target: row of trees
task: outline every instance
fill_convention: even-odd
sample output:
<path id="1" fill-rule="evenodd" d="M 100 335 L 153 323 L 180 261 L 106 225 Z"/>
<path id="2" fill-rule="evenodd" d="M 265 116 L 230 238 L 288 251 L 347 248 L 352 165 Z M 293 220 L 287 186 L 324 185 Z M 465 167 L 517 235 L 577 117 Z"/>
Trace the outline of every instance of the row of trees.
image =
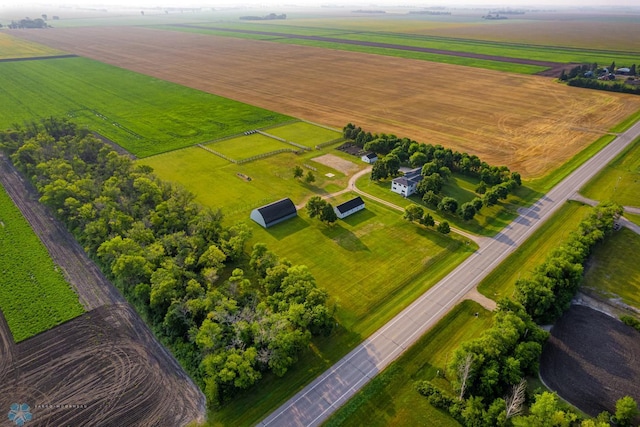
<path id="1" fill-rule="evenodd" d="M 579 419 L 578 415 L 563 406 L 554 394 L 544 393 L 537 395 L 526 416 L 521 416 L 526 400 L 526 383 L 522 378 L 537 374 L 542 347 L 549 335 L 536 324 L 554 321 L 568 307 L 582 277 L 583 265 L 594 245 L 612 231 L 614 222 L 621 212 L 621 207 L 611 204 L 602 204 L 592 210 L 579 225 L 578 229 L 563 246 L 553 252 L 542 265 L 536 268 L 531 278 L 517 280 L 515 301 L 507 298 L 499 301 L 493 326 L 478 338 L 464 343 L 456 350 L 446 371 L 452 385 L 459 394 L 454 398 L 427 381 L 420 383 L 417 389 L 435 406 L 448 411 L 461 423 L 468 426 L 502 426 L 569 425 Z M 637 405 L 626 397 L 620 401 L 616 415 L 619 423 L 629 422 L 637 413 Z M 608 426 L 609 415 L 605 414 L 595 419 L 582 421 L 582 426 Z M 549 419 L 556 420 L 549 425 Z"/>
<path id="2" fill-rule="evenodd" d="M 521 177 L 519 173 L 510 171 L 506 166 L 499 167 L 488 165 L 476 156 L 457 152 L 439 145 L 419 144 L 406 138 L 400 139 L 392 135 L 371 135 L 350 123 L 343 128 L 344 137 L 354 139 L 356 145 L 362 143 L 363 148 L 378 153 L 379 158 L 372 168 L 371 179 L 376 181 L 400 175 L 399 169 L 403 165 L 421 169 L 421 181 L 417 184 L 416 192 L 428 206 L 453 215 L 458 215 L 465 220 L 472 220 L 483 206 L 492 206 L 505 199 L 516 188 L 521 185 Z M 447 180 L 451 179 L 452 171 L 477 178 L 480 182 L 476 189 L 476 193 L 482 196 L 461 205 L 455 198 L 442 194 L 442 190 Z"/>
<path id="3" fill-rule="evenodd" d="M 251 234 L 246 224 L 223 227 L 221 212 L 201 207 L 195 203 L 193 194 L 156 178 L 149 167 L 135 164 L 129 158 L 119 155 L 102 142 L 65 120 L 48 119 L 39 124 L 29 124 L 22 128 L 0 133 L 0 148 L 9 153 L 13 162 L 33 183 L 41 195 L 40 199 L 63 221 L 93 259 L 150 324 L 155 333 L 172 351 L 190 373 L 204 388 L 210 403 L 220 405 L 239 391 L 255 384 L 267 370 L 282 376 L 297 359 L 298 353 L 307 346 L 312 335 L 330 333 L 334 322 L 326 303 L 328 295 L 316 286 L 315 279 L 306 267 L 280 260 L 262 244 L 255 245 L 249 259 L 244 247 Z"/>
<path id="4" fill-rule="evenodd" d="M 447 167 L 449 171 L 477 178 L 489 187 L 513 179 L 520 184 L 520 176 L 516 171 L 512 174 L 506 166 L 491 166 L 474 155 L 463 153 L 438 145 L 424 144 L 405 138 L 399 138 L 393 135 L 377 134 L 373 135 L 350 123 L 343 128 L 343 136 L 347 139 L 353 140 L 356 145 L 386 158 L 383 162 L 391 162 L 383 168 L 390 172 L 379 179 L 397 175 L 400 165 L 409 165 L 414 168 L 421 167 L 427 163 L 434 162 L 438 168 Z"/>
<path id="5" fill-rule="evenodd" d="M 608 83 L 593 79 L 581 78 L 574 78 L 576 79 L 569 80 L 567 84 L 570 86 L 586 88 L 607 91 L 632 94 L 640 94 L 640 86 L 633 86 L 626 84 L 622 82 Z"/>
<path id="6" fill-rule="evenodd" d="M 594 208 L 580 223 L 577 231 L 572 232 L 566 243 L 551 252 L 543 263 L 536 267 L 532 275 L 527 278 L 522 278 L 516 281 L 516 300 L 523 305 L 528 314 L 537 322 L 541 324 L 554 322 L 570 305 L 572 299 L 579 287 L 583 276 L 583 266 L 595 244 L 602 240 L 608 234 L 612 232 L 615 220 L 624 212 L 620 206 L 610 203 L 604 203 Z"/>
<path id="7" fill-rule="evenodd" d="M 410 205 L 405 208 L 403 218 L 411 222 L 416 222 L 427 227 L 431 227 L 435 226 L 435 221 L 433 217 L 420 206 L 416 205 Z M 448 234 L 450 231 L 450 224 L 446 221 L 441 221 L 436 228 L 437 231 L 443 234 Z"/>

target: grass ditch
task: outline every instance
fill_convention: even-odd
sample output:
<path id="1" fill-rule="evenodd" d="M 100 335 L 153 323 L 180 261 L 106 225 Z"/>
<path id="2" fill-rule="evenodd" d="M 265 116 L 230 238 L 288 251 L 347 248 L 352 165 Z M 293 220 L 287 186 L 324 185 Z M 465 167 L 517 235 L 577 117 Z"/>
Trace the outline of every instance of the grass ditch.
<path id="1" fill-rule="evenodd" d="M 448 358 L 462 342 L 475 338 L 491 326 L 493 317 L 491 313 L 472 301 L 466 300 L 455 307 L 414 345 L 396 361 L 376 377 L 351 399 L 324 424 L 328 427 L 347 426 L 429 425 L 448 426 L 460 425 L 444 412 L 433 407 L 415 389 L 415 382 L 426 380 L 434 381 L 444 389 L 450 390 L 451 386 L 443 376 Z"/>
<path id="2" fill-rule="evenodd" d="M 640 267 L 635 257 L 628 255 L 640 253 L 640 236 L 632 231 L 625 228 L 615 232 L 594 248 L 587 263 L 582 286 L 587 289 L 594 292 L 605 300 L 612 299 L 633 307 L 640 308 Z"/>
<path id="3" fill-rule="evenodd" d="M 65 280 L 62 271 L 53 262 L 47 250 L 1 185 L 0 186 L 0 271 L 2 278 L 0 289 L 0 306 L 15 341 L 19 342 L 43 332 L 80 315 L 84 312 L 76 294 Z"/>
<path id="4" fill-rule="evenodd" d="M 600 201 L 612 201 L 624 206 L 640 206 L 640 176 L 638 172 L 640 171 L 640 137 L 622 152 L 593 179 L 584 187 L 579 192 L 586 197 Z"/>
<path id="5" fill-rule="evenodd" d="M 563 243 L 569 238 L 569 233 L 575 229 L 584 216 L 591 208 L 580 203 L 570 201 L 565 204 L 513 253 L 486 277 L 478 286 L 478 292 L 496 301 L 503 297 L 511 297 L 515 289 L 515 282 L 520 278 L 530 274 L 534 267 L 542 263 L 546 258 L 549 252 Z"/>

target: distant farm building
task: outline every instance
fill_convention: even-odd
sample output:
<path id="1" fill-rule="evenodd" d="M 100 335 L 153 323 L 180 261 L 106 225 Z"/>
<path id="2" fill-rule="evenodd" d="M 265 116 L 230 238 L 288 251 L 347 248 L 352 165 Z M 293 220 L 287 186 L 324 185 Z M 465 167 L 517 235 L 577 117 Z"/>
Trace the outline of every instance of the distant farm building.
<path id="1" fill-rule="evenodd" d="M 250 218 L 265 228 L 268 228 L 293 217 L 297 216 L 297 211 L 295 206 L 289 198 L 285 198 L 264 206 L 255 209 L 250 213 Z"/>
<path id="2" fill-rule="evenodd" d="M 350 200 L 335 207 L 334 206 L 334 210 L 338 218 L 342 219 L 354 213 L 364 209 L 365 207 L 364 201 L 359 196 Z"/>
<path id="3" fill-rule="evenodd" d="M 371 152 L 367 152 L 361 156 L 361 160 L 367 163 L 371 164 L 375 163 L 378 159 L 377 155 L 375 153 Z"/>
<path id="4" fill-rule="evenodd" d="M 396 178 L 392 179 L 392 185 L 391 190 L 405 197 L 407 197 L 415 193 L 417 188 L 418 183 L 422 180 L 421 168 L 417 168 L 406 172 L 403 176 Z"/>

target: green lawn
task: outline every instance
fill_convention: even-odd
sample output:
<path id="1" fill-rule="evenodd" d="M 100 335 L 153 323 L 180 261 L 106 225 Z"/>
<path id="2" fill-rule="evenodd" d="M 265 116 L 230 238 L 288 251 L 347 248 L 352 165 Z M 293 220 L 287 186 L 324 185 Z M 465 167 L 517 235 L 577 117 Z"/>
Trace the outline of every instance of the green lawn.
<path id="1" fill-rule="evenodd" d="M 286 116 L 203 92 L 83 58 L 0 63 L 0 91 L 3 95 L 3 101 L 0 105 L 0 127 L 7 128 L 15 124 L 51 116 L 66 116 L 114 141 L 137 156 L 143 157 L 200 143 L 291 120 Z"/>
<path id="2" fill-rule="evenodd" d="M 449 383 L 443 378 L 437 375 L 438 371 L 444 372 L 448 357 L 463 342 L 477 337 L 492 325 L 493 315 L 475 302 L 466 300 L 453 309 L 402 356 L 368 384 L 330 418 L 324 425 L 333 427 L 342 426 L 459 426 L 457 422 L 446 413 L 433 407 L 415 389 L 415 382 L 431 379 L 444 389 L 450 389 Z M 479 313 L 477 318 L 474 313 Z"/>
<path id="3" fill-rule="evenodd" d="M 587 197 L 601 201 L 612 201 L 625 206 L 640 206 L 640 139 L 638 139 L 603 170 L 583 188 L 580 192 Z"/>
<path id="4" fill-rule="evenodd" d="M 229 222 L 248 221 L 252 209 L 285 197 L 290 197 L 295 204 L 302 203 L 314 194 L 323 194 L 329 191 L 335 191 L 345 188 L 347 184 L 347 177 L 342 173 L 311 160 L 324 153 L 316 150 L 298 155 L 291 153 L 283 153 L 264 159 L 237 165 L 229 162 L 199 147 L 191 147 L 186 149 L 179 150 L 139 160 L 140 163 L 152 166 L 160 178 L 170 181 L 178 182 L 195 194 L 199 202 L 207 206 L 221 208 Z M 293 168 L 306 164 L 318 170 L 312 172 L 316 178 L 315 183 L 309 184 L 293 178 Z M 250 177 L 252 181 L 246 181 L 238 176 L 238 172 Z M 367 165 L 354 159 L 354 163 L 362 168 Z M 334 177 L 326 177 L 326 173 L 333 173 Z M 304 168 L 306 174 L 311 169 Z"/>
<path id="5" fill-rule="evenodd" d="M 629 220 L 634 223 L 638 225 L 640 225 L 640 215 L 631 214 L 629 213 L 625 213 L 624 216 Z"/>
<path id="6" fill-rule="evenodd" d="M 0 188 L 0 308 L 17 343 L 80 315 L 84 312 L 76 294 L 66 282 L 60 269 L 53 262 L 46 249 L 12 201 L 2 186 Z"/>
<path id="7" fill-rule="evenodd" d="M 295 147 L 273 138 L 268 137 L 258 133 L 249 135 L 245 135 L 208 144 L 206 146 L 234 160 L 243 160 L 255 156 L 272 152 L 283 149 L 295 149 Z"/>
<path id="8" fill-rule="evenodd" d="M 336 140 L 342 138 L 342 132 L 332 130 L 305 122 L 297 122 L 283 126 L 273 127 L 264 131 L 268 133 L 285 139 L 285 140 L 294 142 L 307 147 L 313 148 L 317 145 Z"/>
<path id="9" fill-rule="evenodd" d="M 532 271 L 534 267 L 542 263 L 550 251 L 562 244 L 569 237 L 569 233 L 575 229 L 590 207 L 577 202 L 567 202 L 548 220 L 528 239 L 524 243 L 485 278 L 478 286 L 478 291 L 484 295 L 496 301 L 503 297 L 511 297 L 515 289 L 515 283 L 519 277 L 527 277 Z"/>
<path id="10" fill-rule="evenodd" d="M 605 299 L 615 299 L 633 307 L 640 308 L 640 266 L 636 255 L 640 253 L 640 235 L 623 228 L 607 238 L 595 247 L 588 261 L 585 271 L 583 287 L 595 292 Z"/>

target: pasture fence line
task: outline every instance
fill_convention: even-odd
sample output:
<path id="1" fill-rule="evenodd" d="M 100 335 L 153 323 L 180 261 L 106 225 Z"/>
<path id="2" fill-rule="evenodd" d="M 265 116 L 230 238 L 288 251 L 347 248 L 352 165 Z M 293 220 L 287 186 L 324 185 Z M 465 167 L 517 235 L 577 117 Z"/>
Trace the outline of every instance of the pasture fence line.
<path id="1" fill-rule="evenodd" d="M 282 153 L 287 152 L 292 152 L 298 154 L 300 150 L 296 150 L 288 148 L 283 148 L 285 149 L 281 149 L 257 155 L 247 158 L 235 161 L 233 162 L 237 164 L 242 164 L 253 161 L 261 159 Z"/>
<path id="2" fill-rule="evenodd" d="M 315 146 L 316 150 L 319 150 L 325 147 L 341 142 L 345 140 L 344 137 L 340 137 L 317 145 Z"/>
<path id="3" fill-rule="evenodd" d="M 304 167 L 316 172 L 317 172 L 317 168 L 313 166 L 307 164 L 303 164 Z"/>
<path id="4" fill-rule="evenodd" d="M 329 130 L 338 132 L 342 133 L 342 129 L 338 129 L 325 125 L 313 122 L 306 120 L 300 120 L 300 121 L 316 126 Z"/>
<path id="5" fill-rule="evenodd" d="M 262 135 L 279 141 L 287 144 L 292 145 L 306 151 L 312 150 L 308 147 L 285 139 L 265 132 L 260 130 L 256 131 Z"/>
<path id="6" fill-rule="evenodd" d="M 239 161 L 231 158 L 219 152 L 212 149 L 201 144 L 197 144 L 197 146 L 209 152 L 222 158 L 235 164 L 239 164 Z"/>

